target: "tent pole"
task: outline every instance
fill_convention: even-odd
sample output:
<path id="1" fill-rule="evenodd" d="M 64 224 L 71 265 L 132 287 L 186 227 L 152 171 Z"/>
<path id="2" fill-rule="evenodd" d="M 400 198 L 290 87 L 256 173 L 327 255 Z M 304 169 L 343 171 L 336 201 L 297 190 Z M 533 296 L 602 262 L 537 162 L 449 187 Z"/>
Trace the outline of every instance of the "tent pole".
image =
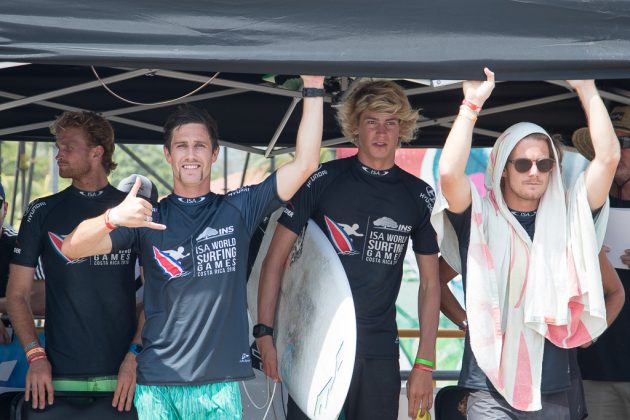
<path id="1" fill-rule="evenodd" d="M 24 147 L 24 142 L 20 141 L 18 145 L 14 175 L 14 183 L 13 196 L 11 210 L 10 224 L 13 225 L 14 223 L 15 210 L 17 206 L 17 193 L 20 171 L 20 157 Z"/>
<path id="2" fill-rule="evenodd" d="M 59 188 L 59 176 L 58 167 L 56 159 L 56 154 L 54 151 L 57 149 L 53 147 L 51 149 L 50 147 L 51 155 L 50 171 L 51 177 L 51 193 L 54 194 L 58 192 Z"/>
<path id="3" fill-rule="evenodd" d="M 246 177 L 246 173 L 247 173 L 250 156 L 252 154 L 248 153 L 247 152 L 245 159 L 242 175 L 240 185 L 240 187 L 243 187 Z"/>
<path id="4" fill-rule="evenodd" d="M 37 142 L 33 142 L 32 147 L 31 159 L 29 163 L 28 175 L 28 179 L 24 202 L 29 204 L 31 195 L 33 178 L 35 165 L 35 161 L 37 148 Z"/>
<path id="5" fill-rule="evenodd" d="M 285 114 L 282 119 L 273 136 L 269 143 L 265 152 L 265 157 L 269 157 L 279 137 L 287 123 L 297 104 L 297 103 L 301 101 L 301 97 L 294 97 Z"/>
<path id="6" fill-rule="evenodd" d="M 228 178 L 227 180 L 228 174 L 228 148 L 224 147 L 223 149 L 224 157 L 224 165 L 223 169 L 224 181 L 224 188 L 223 186 L 224 193 L 228 193 Z"/>

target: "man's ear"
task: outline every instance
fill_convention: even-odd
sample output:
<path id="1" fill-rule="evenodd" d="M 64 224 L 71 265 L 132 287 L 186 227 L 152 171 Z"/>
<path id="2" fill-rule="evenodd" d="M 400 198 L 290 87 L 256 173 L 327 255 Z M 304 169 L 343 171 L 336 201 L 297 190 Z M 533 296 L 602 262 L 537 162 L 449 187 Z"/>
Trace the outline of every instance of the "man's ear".
<path id="1" fill-rule="evenodd" d="M 212 157 L 212 163 L 214 164 L 216 161 L 218 157 L 220 146 L 217 146 L 216 149 L 213 150 Z"/>
<path id="2" fill-rule="evenodd" d="M 169 164 L 171 164 L 171 160 L 172 160 L 170 153 L 167 147 L 165 146 L 163 146 L 163 151 L 166 159 Z"/>
<path id="3" fill-rule="evenodd" d="M 103 146 L 99 145 L 93 148 L 93 156 L 98 158 L 102 158 L 102 155 L 103 157 L 105 151 Z"/>

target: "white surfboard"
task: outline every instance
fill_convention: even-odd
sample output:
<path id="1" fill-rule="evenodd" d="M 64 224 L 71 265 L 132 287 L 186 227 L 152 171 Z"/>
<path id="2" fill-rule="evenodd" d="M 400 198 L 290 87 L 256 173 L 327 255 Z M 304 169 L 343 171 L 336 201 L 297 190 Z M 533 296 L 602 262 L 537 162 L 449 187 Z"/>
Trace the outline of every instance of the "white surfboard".
<path id="1" fill-rule="evenodd" d="M 353 371 L 356 348 L 356 320 L 353 300 L 345 271 L 333 247 L 315 222 L 309 220 L 306 230 L 298 239 L 289 258 L 283 279 L 274 326 L 280 376 L 296 404 L 312 419 L 335 419 L 340 412 L 347 395 Z M 281 209 L 275 212 L 270 219 L 248 282 L 248 301 L 250 313 L 255 325 L 257 316 L 257 295 L 261 265 L 273 236 Z"/>

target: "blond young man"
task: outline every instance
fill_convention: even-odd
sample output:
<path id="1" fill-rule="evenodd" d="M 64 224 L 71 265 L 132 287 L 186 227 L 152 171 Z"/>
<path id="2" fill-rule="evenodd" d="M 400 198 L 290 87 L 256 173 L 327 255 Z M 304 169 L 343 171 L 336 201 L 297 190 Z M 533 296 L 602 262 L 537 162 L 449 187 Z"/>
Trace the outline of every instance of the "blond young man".
<path id="1" fill-rule="evenodd" d="M 266 375 L 279 382 L 277 358 L 272 335 L 279 290 L 285 262 L 293 245 L 309 218 L 316 222 L 336 249 L 350 282 L 357 318 L 357 350 L 353 376 L 344 409 L 345 419 L 388 419 L 397 417 L 400 388 L 399 353 L 395 303 L 401 283 L 403 262 L 408 242 L 412 240 L 421 280 L 418 299 L 421 334 L 417 357 L 421 362 L 412 371 L 407 383 L 408 413 L 414 418 L 420 408 L 423 413 L 432 407 L 432 370 L 439 313 L 439 289 L 435 233 L 428 222 L 435 194 L 429 185 L 395 165 L 395 155 L 402 142 L 413 140 L 418 113 L 412 109 L 402 89 L 392 81 L 361 82 L 355 86 L 338 110 L 338 119 L 344 134 L 356 144 L 359 153 L 355 156 L 323 164 L 292 199 L 280 219 L 262 267 L 258 301 L 258 324 L 254 330 Z M 288 405 L 288 420 L 306 418 L 291 398 Z"/>

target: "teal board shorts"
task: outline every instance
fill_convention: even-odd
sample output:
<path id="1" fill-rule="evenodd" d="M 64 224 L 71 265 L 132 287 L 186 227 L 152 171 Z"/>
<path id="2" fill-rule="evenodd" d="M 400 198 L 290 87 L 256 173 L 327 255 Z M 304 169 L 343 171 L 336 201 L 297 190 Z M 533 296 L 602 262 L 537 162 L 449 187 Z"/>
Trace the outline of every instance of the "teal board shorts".
<path id="1" fill-rule="evenodd" d="M 242 406 L 239 386 L 238 382 L 225 382 L 200 385 L 137 385 L 134 401 L 139 420 L 198 420 L 207 419 L 236 420 L 242 418 Z"/>

